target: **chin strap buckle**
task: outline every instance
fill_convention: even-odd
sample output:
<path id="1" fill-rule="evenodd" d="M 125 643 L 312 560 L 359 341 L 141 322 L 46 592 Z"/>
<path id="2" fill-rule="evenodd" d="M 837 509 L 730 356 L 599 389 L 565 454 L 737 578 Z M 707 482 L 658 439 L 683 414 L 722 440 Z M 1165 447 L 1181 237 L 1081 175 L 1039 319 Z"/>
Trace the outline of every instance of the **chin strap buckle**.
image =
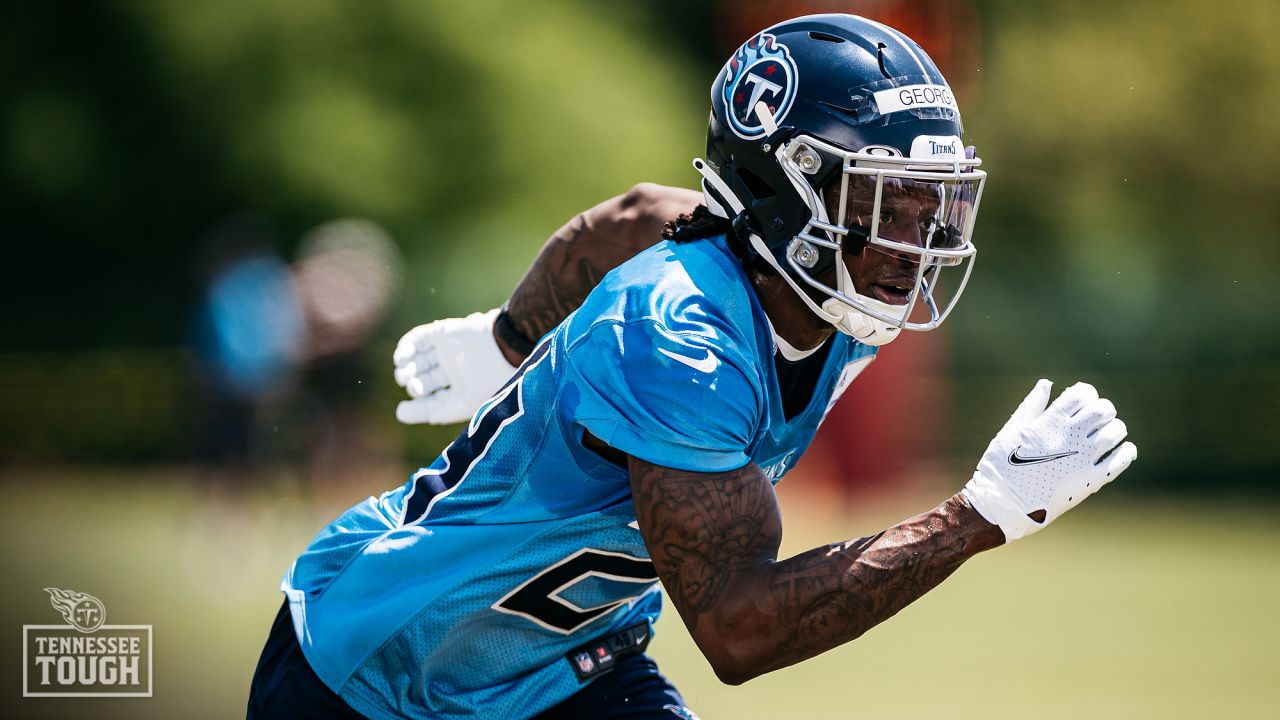
<path id="1" fill-rule="evenodd" d="M 753 235 L 763 236 L 763 233 L 755 226 L 753 221 L 745 209 L 734 216 L 731 222 L 732 230 L 735 238 L 743 243 L 750 249 L 749 252 L 756 253 L 755 248 L 751 247 L 750 238 Z"/>

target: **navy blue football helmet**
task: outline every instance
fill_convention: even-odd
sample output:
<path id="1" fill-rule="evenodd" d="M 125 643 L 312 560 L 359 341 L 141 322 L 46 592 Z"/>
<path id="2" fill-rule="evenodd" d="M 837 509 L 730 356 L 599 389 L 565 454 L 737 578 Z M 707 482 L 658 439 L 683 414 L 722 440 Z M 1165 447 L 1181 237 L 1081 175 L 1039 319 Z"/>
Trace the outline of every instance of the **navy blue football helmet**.
<path id="1" fill-rule="evenodd" d="M 816 314 L 867 344 L 882 344 L 896 338 L 900 329 L 927 331 L 941 325 L 964 289 L 976 251 L 971 239 L 985 176 L 974 153 L 963 146 L 961 118 L 951 89 L 931 59 L 916 43 L 892 28 L 857 16 L 832 14 L 801 17 L 781 23 L 753 36 L 734 53 L 713 83 L 706 160 L 696 160 L 709 210 L 733 221 L 737 237 L 781 274 Z M 858 293 L 841 255 L 877 250 L 909 261 L 915 269 L 915 282 L 884 299 Z M 928 206 L 909 227 L 889 229 L 895 201 L 909 197 Z M 816 302 L 803 288 L 814 288 L 827 299 Z"/>

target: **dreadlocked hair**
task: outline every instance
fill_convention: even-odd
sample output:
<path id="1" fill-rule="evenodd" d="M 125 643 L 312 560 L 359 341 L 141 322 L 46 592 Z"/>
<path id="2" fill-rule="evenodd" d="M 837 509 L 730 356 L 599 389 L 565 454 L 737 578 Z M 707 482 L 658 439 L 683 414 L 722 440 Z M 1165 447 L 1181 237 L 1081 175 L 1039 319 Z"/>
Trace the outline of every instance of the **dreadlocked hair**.
<path id="1" fill-rule="evenodd" d="M 662 238 L 679 243 L 690 242 L 706 238 L 732 233 L 732 225 L 729 220 L 713 214 L 705 204 L 700 204 L 690 213 L 681 214 L 674 220 L 666 222 L 662 234 Z"/>
<path id="2" fill-rule="evenodd" d="M 691 213 L 681 214 L 674 220 L 666 222 L 662 234 L 662 238 L 678 243 L 687 243 L 699 240 L 723 235 L 727 237 L 729 248 L 744 266 L 766 275 L 774 272 L 765 260 L 750 250 L 748 242 L 740 236 L 732 221 L 714 214 L 704 204 L 696 206 Z"/>

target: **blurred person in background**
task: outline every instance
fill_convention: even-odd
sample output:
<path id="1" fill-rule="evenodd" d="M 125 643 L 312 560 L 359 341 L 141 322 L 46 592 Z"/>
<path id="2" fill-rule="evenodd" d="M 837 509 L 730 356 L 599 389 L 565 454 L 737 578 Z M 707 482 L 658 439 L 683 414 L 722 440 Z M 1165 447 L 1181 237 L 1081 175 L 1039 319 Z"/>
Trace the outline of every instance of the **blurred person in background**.
<path id="1" fill-rule="evenodd" d="M 361 351 L 384 319 L 401 283 L 402 257 L 388 233 L 376 223 L 360 219 L 339 219 L 322 224 L 305 234 L 293 267 L 293 280 L 307 325 L 306 361 L 302 368 L 299 421 L 308 428 L 306 468 L 309 481 L 317 486 L 341 486 L 379 466 L 380 453 L 372 451 L 378 439 L 361 432 L 360 411 L 365 392 L 366 359 Z"/>
<path id="2" fill-rule="evenodd" d="M 305 234 L 292 266 L 271 249 L 271 234 L 262 220 L 243 215 L 229 220 L 212 231 L 206 253 L 202 299 L 191 323 L 204 405 L 201 456 L 212 487 L 240 489 L 252 474 L 289 458 L 291 446 L 300 446 L 310 482 L 319 484 L 360 472 L 362 451 L 356 418 L 364 369 L 361 349 L 382 320 L 398 287 L 401 259 L 388 234 L 373 222 L 354 219 L 331 220 Z M 282 442 L 277 432 L 281 423 L 295 429 Z"/>
<path id="3" fill-rule="evenodd" d="M 197 363 L 203 422 L 199 437 L 200 458 L 210 485 L 215 488 L 238 488 L 258 467 L 273 444 L 261 442 L 262 430 L 294 386 L 307 332 L 303 310 L 288 265 L 272 248 L 271 233 L 263 220 L 245 214 L 222 222 L 209 234 L 201 266 L 203 293 L 191 323 L 192 345 Z"/>
<path id="4" fill-rule="evenodd" d="M 694 161 L 702 177 L 702 203 L 685 191 L 642 185 L 577 217 L 549 242 L 505 309 L 417 328 L 396 349 L 397 378 L 414 398 L 398 410 L 401 419 L 445 422 L 471 416 L 469 425 L 438 459 L 400 488 L 352 507 L 317 536 L 281 581 L 286 597 L 255 672 L 249 704 L 250 717 L 697 717 L 644 651 L 660 608 L 659 580 L 718 677 L 735 685 L 849 642 L 927 592 L 975 554 L 1040 530 L 1125 470 L 1137 455 L 1113 406 L 1086 383 L 1070 387 L 1050 405 L 1050 382 L 1040 380 L 996 436 L 964 489 L 928 511 L 869 537 L 826 545 L 779 561 L 781 524 L 773 488 L 805 450 L 830 407 L 879 350 L 905 330 L 928 331 L 940 325 L 961 295 L 975 251 L 971 238 L 985 174 L 963 142 L 959 112 L 944 78 L 917 44 L 891 28 L 850 15 L 822 15 L 787 21 L 752 37 L 730 59 L 713 85 L 707 159 Z M 623 263 L 670 216 L 660 243 Z"/>

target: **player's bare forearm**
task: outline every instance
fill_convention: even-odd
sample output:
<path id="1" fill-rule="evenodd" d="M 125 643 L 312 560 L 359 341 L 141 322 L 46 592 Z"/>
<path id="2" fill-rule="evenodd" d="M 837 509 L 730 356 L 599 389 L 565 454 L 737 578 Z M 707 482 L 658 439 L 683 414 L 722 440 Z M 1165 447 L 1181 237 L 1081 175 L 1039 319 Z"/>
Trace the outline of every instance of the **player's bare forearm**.
<path id="1" fill-rule="evenodd" d="M 903 521 L 876 535 L 815 549 L 771 566 L 769 575 L 770 605 L 779 608 L 784 632 L 775 634 L 775 646 L 761 672 L 788 666 L 856 638 L 928 592 L 952 574 L 968 558 L 1005 542 L 1000 530 L 977 514 L 963 497 L 955 495 L 929 511 Z M 758 625 L 764 618 L 758 615 L 754 620 Z"/>
<path id="2" fill-rule="evenodd" d="M 658 573 L 686 625 L 722 681 L 736 684 L 764 673 L 802 661 L 862 635 L 938 585 L 970 557 L 1005 541 L 1000 530 L 977 514 L 962 496 L 954 496 L 927 512 L 904 521 L 874 536 L 817 548 L 785 560 L 776 560 L 781 536 L 781 521 L 772 485 L 755 464 L 727 473 L 693 473 L 657 466 L 631 458 L 630 465 L 636 515 Z"/>
<path id="3" fill-rule="evenodd" d="M 625 193 L 578 214 L 550 237 L 508 301 L 505 322 L 495 324 L 495 337 L 505 356 L 516 366 L 524 359 L 529 342 L 538 340 L 577 308 L 605 274 L 636 254 L 659 241 L 664 223 L 692 210 L 701 200 L 701 194 L 690 190 L 643 183 Z"/>

